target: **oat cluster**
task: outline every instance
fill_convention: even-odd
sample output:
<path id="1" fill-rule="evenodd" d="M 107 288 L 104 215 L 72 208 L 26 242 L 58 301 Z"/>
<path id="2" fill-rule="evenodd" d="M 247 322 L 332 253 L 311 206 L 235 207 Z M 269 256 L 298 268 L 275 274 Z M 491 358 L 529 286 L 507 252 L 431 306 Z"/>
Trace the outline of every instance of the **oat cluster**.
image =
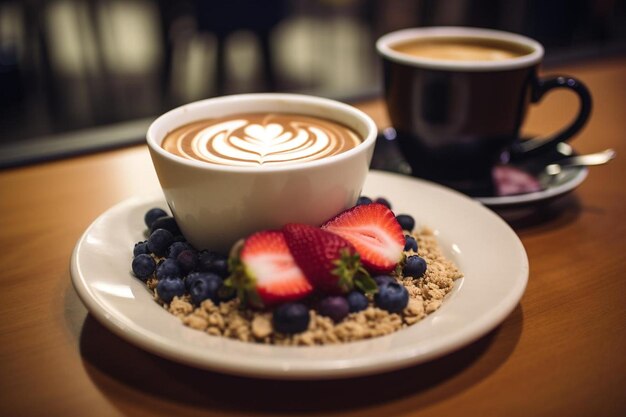
<path id="1" fill-rule="evenodd" d="M 161 303 L 168 311 L 178 317 L 186 325 L 214 336 L 222 336 L 246 342 L 282 345 L 319 345 L 350 342 L 389 334 L 416 323 L 440 307 L 446 295 L 453 289 L 454 281 L 463 275 L 452 262 L 445 258 L 432 231 L 426 228 L 412 234 L 418 242 L 418 255 L 427 261 L 427 270 L 424 276 L 418 279 L 401 277 L 401 271 L 396 271 L 395 278 L 407 288 L 410 297 L 407 307 L 400 313 L 390 313 L 374 306 L 372 302 L 368 308 L 362 311 L 350 314 L 339 323 L 334 323 L 330 318 L 322 316 L 311 310 L 311 318 L 308 329 L 304 332 L 292 335 L 279 334 L 273 331 L 270 312 L 240 308 L 238 298 L 215 306 L 211 300 L 205 300 L 199 307 L 195 307 L 187 296 L 174 298 L 169 305 Z M 150 279 L 146 285 L 155 293 L 154 297 L 159 301 L 155 291 L 157 279 Z M 406 251 L 407 256 L 414 255 L 414 251 Z"/>

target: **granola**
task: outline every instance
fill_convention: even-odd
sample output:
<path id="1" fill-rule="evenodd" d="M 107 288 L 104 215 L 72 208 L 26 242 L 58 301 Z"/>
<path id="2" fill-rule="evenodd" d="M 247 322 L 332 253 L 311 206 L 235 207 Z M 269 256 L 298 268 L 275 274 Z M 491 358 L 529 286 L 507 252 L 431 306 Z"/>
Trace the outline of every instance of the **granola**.
<path id="1" fill-rule="evenodd" d="M 455 281 L 463 275 L 451 260 L 445 258 L 433 232 L 427 228 L 423 228 L 412 234 L 418 242 L 418 255 L 425 259 L 428 267 L 424 276 L 418 279 L 402 277 L 399 271 L 395 271 L 395 278 L 406 287 L 409 294 L 408 306 L 400 313 L 391 313 L 376 307 L 371 303 L 367 309 L 349 315 L 339 323 L 335 323 L 329 318 L 318 314 L 312 309 L 308 329 L 298 334 L 288 335 L 275 332 L 272 327 L 270 312 L 240 308 L 239 299 L 234 299 L 216 306 L 212 301 L 206 300 L 196 307 L 191 303 L 189 296 L 176 297 L 168 304 L 161 303 L 156 294 L 156 280 L 148 280 L 146 285 L 154 294 L 155 299 L 172 314 L 178 317 L 184 325 L 211 335 L 231 338 L 246 342 L 282 345 L 320 345 L 349 342 L 376 337 L 389 334 L 416 323 L 439 308 L 447 294 L 453 289 Z M 407 256 L 417 254 L 409 249 Z"/>

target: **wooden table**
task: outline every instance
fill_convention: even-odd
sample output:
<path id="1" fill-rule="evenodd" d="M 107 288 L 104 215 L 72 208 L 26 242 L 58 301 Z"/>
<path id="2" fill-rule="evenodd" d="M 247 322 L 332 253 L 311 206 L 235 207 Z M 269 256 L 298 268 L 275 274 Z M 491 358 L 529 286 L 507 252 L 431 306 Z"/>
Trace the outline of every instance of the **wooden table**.
<path id="1" fill-rule="evenodd" d="M 183 366 L 146 353 L 112 334 L 87 313 L 70 284 L 69 259 L 75 243 L 87 226 L 106 209 L 125 198 L 153 191 L 158 186 L 145 145 L 0 172 L 0 368 L 0 416 L 237 415 L 273 415 L 280 414 L 389 416 L 394 415 L 595 416 L 626 415 L 626 185 L 626 59 L 615 59 L 564 68 L 560 71 L 581 78 L 593 92 L 595 103 L 591 121 L 573 144 L 579 152 L 586 153 L 614 147 L 619 157 L 607 166 L 592 168 L 588 178 L 574 193 L 533 217 L 512 223 L 526 248 L 530 262 L 530 281 L 520 305 L 500 326 L 473 344 L 440 359 L 397 372 L 351 380 L 307 382 L 262 381 L 216 374 Z M 570 92 L 550 94 L 530 115 L 527 131 L 539 133 L 558 128 L 577 110 Z M 383 105 L 378 101 L 360 104 L 382 127 L 387 124 Z"/>

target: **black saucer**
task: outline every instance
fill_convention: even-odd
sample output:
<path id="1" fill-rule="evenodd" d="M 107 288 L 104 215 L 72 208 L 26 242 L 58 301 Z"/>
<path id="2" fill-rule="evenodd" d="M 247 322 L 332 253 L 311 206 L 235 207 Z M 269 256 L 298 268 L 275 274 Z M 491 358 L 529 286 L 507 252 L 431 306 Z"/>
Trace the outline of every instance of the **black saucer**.
<path id="1" fill-rule="evenodd" d="M 481 182 L 469 181 L 451 183 L 439 180 L 434 181 L 450 187 L 471 197 L 492 208 L 515 208 L 549 202 L 573 190 L 586 178 L 588 171 L 586 167 L 571 167 L 548 183 L 542 179 L 542 173 L 545 167 L 575 154 L 574 150 L 565 143 L 561 143 L 553 148 L 527 158 L 519 158 L 511 161 L 505 153 L 501 157 L 502 163 L 494 167 L 491 178 Z M 376 148 L 370 168 L 408 175 L 412 175 L 411 168 L 402 155 L 397 145 L 395 132 L 391 127 L 382 131 L 377 138 Z"/>

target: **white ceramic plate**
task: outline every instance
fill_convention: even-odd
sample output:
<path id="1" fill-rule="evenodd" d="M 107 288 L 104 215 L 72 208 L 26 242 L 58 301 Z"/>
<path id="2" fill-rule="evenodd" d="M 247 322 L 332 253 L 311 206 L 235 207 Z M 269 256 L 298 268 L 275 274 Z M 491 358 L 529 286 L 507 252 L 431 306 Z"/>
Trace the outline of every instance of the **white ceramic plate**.
<path id="1" fill-rule="evenodd" d="M 143 238 L 143 214 L 153 206 L 166 207 L 162 197 L 129 199 L 109 209 L 94 221 L 77 243 L 71 261 L 71 274 L 74 287 L 90 312 L 108 329 L 130 342 L 158 355 L 193 366 L 233 374 L 270 378 L 334 378 L 370 374 L 402 368 L 438 357 L 464 346 L 484 335 L 504 320 L 518 304 L 526 286 L 528 275 L 528 261 L 524 248 L 515 233 L 500 218 L 477 202 L 461 194 L 431 183 L 394 174 L 372 171 L 367 179 L 363 194 L 373 197 L 384 196 L 392 202 L 395 213 L 412 213 L 418 225 L 426 225 L 435 230 L 446 255 L 454 260 L 464 274 L 439 310 L 414 325 L 390 335 L 369 340 L 333 346 L 311 347 L 281 347 L 253 344 L 211 336 L 187 327 L 155 303 L 143 283 L 133 277 L 130 270 L 133 244 Z"/>

